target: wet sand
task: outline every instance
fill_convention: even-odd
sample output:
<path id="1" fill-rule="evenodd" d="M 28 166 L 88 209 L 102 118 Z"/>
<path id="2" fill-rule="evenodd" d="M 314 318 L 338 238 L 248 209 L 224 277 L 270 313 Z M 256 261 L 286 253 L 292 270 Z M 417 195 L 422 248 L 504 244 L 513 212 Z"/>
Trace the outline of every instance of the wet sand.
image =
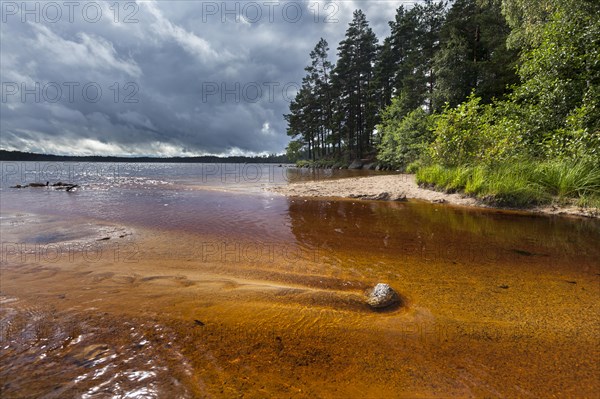
<path id="1" fill-rule="evenodd" d="M 267 248 L 256 249 L 258 241 L 248 236 L 229 237 L 227 243 L 212 235 L 117 225 L 86 220 L 93 228 L 78 237 L 72 222 L 48 221 L 44 222 L 70 239 L 54 243 L 64 251 L 53 256 L 49 246 L 3 249 L 0 372 L 3 397 L 139 396 L 162 397 L 349 397 L 594 397 L 599 390 L 600 270 L 596 254 L 577 251 L 577 246 L 553 243 L 554 236 L 497 250 L 520 234 L 530 236 L 533 231 L 505 232 L 506 236 L 486 236 L 486 225 L 471 226 L 466 219 L 446 220 L 464 231 L 460 236 L 432 226 L 414 232 L 422 241 L 412 242 L 414 225 L 393 227 L 394 234 L 385 238 L 373 227 L 361 227 L 367 235 L 360 240 L 332 239 L 332 234 L 353 236 L 360 231 L 358 213 L 344 225 L 326 215 L 352 212 L 371 212 L 369 207 L 333 202 L 291 200 L 292 230 L 304 241 L 292 252 L 287 242 L 269 242 Z M 403 307 L 387 312 L 373 312 L 364 302 L 364 289 L 382 280 L 391 284 L 403 297 Z M 2 231 L 15 242 L 31 242 L 37 231 L 18 223 Z M 400 203 L 383 208 L 381 219 L 393 226 L 393 215 L 403 215 L 409 205 Z M 421 209 L 433 218 L 437 211 L 429 205 Z M 77 242 L 76 250 L 65 252 L 68 243 Z M 374 248 L 382 245 L 389 246 L 387 253 Z M 501 223 L 503 215 L 488 215 Z M 499 224 L 492 224 L 489 231 L 498 231 Z M 445 247 L 431 246 L 442 241 Z"/>
<path id="2" fill-rule="evenodd" d="M 272 191 L 289 196 L 310 197 L 351 198 L 369 200 L 385 200 L 394 201 L 410 199 L 416 199 L 436 203 L 445 203 L 464 206 L 489 207 L 477 199 L 460 194 L 437 191 L 421 187 L 415 182 L 415 175 L 399 174 L 397 175 L 373 176 L 309 182 L 303 182 L 269 188 Z M 568 206 L 552 205 L 524 209 L 528 212 L 557 215 L 570 215 L 600 218 L 600 210 L 593 208 L 583 208 L 575 206 Z"/>

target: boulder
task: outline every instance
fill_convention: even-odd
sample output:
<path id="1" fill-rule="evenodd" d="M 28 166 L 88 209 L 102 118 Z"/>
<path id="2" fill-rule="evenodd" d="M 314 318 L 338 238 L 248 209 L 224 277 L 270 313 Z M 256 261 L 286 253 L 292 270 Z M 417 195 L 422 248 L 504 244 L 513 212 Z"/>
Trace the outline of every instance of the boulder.
<path id="1" fill-rule="evenodd" d="M 358 160 L 354 160 L 348 167 L 348 169 L 361 169 L 363 165 L 362 161 L 357 159 Z"/>
<path id="2" fill-rule="evenodd" d="M 373 308 L 378 309 L 386 308 L 400 303 L 400 297 L 388 284 L 380 283 L 373 288 L 367 292 L 367 304 Z"/>
<path id="3" fill-rule="evenodd" d="M 374 163 L 367 163 L 369 164 L 364 164 L 362 167 L 363 170 L 375 170 L 376 164 Z"/>

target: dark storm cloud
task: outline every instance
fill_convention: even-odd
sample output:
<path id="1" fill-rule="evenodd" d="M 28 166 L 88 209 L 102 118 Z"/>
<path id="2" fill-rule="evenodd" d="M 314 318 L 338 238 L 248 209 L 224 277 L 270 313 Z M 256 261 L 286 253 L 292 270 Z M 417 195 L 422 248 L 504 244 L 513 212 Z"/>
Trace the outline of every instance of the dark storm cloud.
<path id="1" fill-rule="evenodd" d="M 21 2 L 3 1 L 0 27 L 2 92 L 0 134 L 2 148 L 52 153 L 87 154 L 189 155 L 210 153 L 225 154 L 282 152 L 288 142 L 283 116 L 304 74 L 303 68 L 309 61 L 308 54 L 321 36 L 330 42 L 330 57 L 335 58 L 337 44 L 342 38 L 355 9 L 362 7 L 380 39 L 388 33 L 387 23 L 401 2 L 307 1 L 225 2 L 193 1 L 87 2 Z"/>

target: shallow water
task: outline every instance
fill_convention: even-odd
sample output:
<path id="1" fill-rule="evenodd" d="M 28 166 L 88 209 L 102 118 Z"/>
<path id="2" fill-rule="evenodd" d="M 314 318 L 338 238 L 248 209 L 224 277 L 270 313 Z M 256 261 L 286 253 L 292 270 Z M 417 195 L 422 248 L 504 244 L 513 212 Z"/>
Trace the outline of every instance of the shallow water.
<path id="1" fill-rule="evenodd" d="M 342 171 L 318 174 L 266 165 L 252 171 L 236 165 L 87 164 L 3 164 L 0 230 L 2 234 L 0 370 L 2 397 L 258 397 L 472 397 L 592 397 L 600 390 L 598 362 L 600 333 L 600 224 L 595 220 L 543 216 L 423 203 L 287 198 L 264 191 L 265 187 L 299 180 L 346 177 L 357 173 Z M 364 290 L 378 282 L 388 282 L 402 294 L 402 307 L 375 313 L 364 304 Z M 10 185 L 49 180 L 81 183 L 80 190 L 68 193 L 49 189 L 9 189 Z"/>

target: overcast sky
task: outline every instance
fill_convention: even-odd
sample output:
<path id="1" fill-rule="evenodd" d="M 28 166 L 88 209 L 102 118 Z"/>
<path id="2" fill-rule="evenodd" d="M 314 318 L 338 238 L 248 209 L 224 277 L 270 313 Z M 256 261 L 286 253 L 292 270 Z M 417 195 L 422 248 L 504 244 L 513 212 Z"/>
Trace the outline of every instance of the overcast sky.
<path id="1" fill-rule="evenodd" d="M 355 9 L 362 8 L 380 41 L 389 33 L 388 21 L 393 18 L 400 1 L 260 1 L 256 2 L 166 1 L 98 1 L 16 2 L 2 0 L 0 71 L 2 86 L 0 129 L 2 149 L 62 154 L 187 156 L 209 154 L 249 154 L 282 153 L 289 140 L 283 116 L 305 73 L 303 69 L 309 62 L 309 53 L 322 36 L 330 43 L 330 57 L 335 61 L 338 43 L 343 37 Z"/>

